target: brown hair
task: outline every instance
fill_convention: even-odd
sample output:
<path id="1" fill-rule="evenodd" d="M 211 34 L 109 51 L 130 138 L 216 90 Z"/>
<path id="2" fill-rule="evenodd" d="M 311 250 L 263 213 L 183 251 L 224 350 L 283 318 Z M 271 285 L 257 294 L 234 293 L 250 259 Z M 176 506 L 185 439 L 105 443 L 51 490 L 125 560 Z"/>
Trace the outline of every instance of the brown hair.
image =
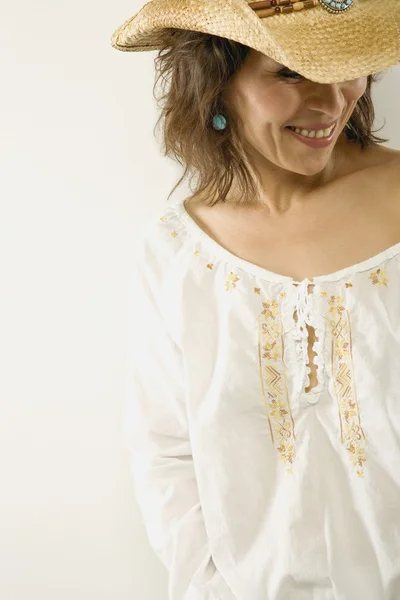
<path id="1" fill-rule="evenodd" d="M 239 132 L 239 124 L 235 115 L 223 98 L 223 91 L 227 83 L 243 63 L 248 54 L 250 48 L 232 40 L 198 32 L 176 29 L 169 29 L 161 31 L 159 51 L 155 59 L 156 74 L 153 93 L 161 112 L 154 130 L 163 123 L 163 154 L 173 158 L 184 167 L 184 173 L 170 193 L 167 199 L 187 177 L 192 193 L 191 199 L 203 197 L 208 199 L 204 201 L 208 206 L 227 201 L 227 196 L 234 184 L 240 192 L 239 202 L 248 206 L 258 204 L 257 186 Z M 350 143 L 358 143 L 362 150 L 389 141 L 375 136 L 372 131 L 375 115 L 371 94 L 371 84 L 379 80 L 380 73 L 368 76 L 366 91 L 359 100 L 343 131 Z M 228 126 L 224 130 L 216 131 L 211 124 L 213 116 L 220 113 L 228 116 Z M 156 86 L 161 81 L 161 96 L 156 95 Z M 194 179 L 196 183 L 195 189 L 191 188 Z"/>

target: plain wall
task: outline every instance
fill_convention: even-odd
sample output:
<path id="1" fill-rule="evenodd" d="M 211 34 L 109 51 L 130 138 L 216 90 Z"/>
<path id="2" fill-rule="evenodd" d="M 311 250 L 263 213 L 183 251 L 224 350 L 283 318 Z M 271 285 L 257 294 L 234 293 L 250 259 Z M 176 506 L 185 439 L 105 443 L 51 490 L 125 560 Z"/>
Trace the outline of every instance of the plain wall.
<path id="1" fill-rule="evenodd" d="M 123 420 L 126 399 L 128 324 L 130 309 L 130 275 L 135 237 L 149 217 L 166 206 L 166 198 L 180 174 L 179 167 L 163 156 L 152 134 L 158 112 L 152 94 L 154 53 L 121 53 L 110 46 L 111 33 L 142 6 L 138 1 L 97 2 L 93 0 L 0 2 L 0 116 L 1 122 L 0 171 L 0 600 L 165 600 L 167 596 L 167 573 L 149 547 L 133 494 Z M 400 148 L 399 67 L 390 69 L 373 92 L 376 108 L 376 128 L 385 125 L 378 135 L 391 138 L 388 147 Z M 182 197 L 188 191 L 184 185 L 170 200 Z"/>

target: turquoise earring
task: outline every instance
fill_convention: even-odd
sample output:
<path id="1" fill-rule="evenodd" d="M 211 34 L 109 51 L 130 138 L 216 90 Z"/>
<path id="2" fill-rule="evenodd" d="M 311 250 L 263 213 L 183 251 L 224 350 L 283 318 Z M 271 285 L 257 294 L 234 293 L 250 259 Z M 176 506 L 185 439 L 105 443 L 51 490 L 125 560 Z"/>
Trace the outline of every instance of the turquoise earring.
<path id="1" fill-rule="evenodd" d="M 212 121 L 214 129 L 218 130 L 222 130 L 226 128 L 227 120 L 225 116 L 221 114 L 218 114 L 214 116 Z"/>

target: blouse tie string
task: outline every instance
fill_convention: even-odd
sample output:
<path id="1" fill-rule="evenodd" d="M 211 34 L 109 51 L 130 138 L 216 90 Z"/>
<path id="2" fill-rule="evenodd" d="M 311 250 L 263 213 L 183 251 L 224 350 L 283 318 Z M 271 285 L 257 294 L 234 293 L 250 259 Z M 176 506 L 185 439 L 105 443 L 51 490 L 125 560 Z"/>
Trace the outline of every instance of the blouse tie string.
<path id="1" fill-rule="evenodd" d="M 312 305 L 312 294 L 308 294 L 308 285 L 313 282 L 306 278 L 296 287 L 296 303 L 295 307 L 297 312 L 297 321 L 295 324 L 295 338 L 299 340 L 304 339 L 308 337 L 308 332 L 306 326 L 306 324 L 312 325 L 311 317 L 312 313 L 311 309 Z"/>

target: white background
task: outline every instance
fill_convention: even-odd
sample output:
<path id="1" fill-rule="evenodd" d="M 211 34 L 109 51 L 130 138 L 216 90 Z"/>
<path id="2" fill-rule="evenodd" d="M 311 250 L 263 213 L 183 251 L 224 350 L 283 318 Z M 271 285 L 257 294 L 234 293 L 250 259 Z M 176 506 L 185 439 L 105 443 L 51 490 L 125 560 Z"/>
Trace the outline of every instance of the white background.
<path id="1" fill-rule="evenodd" d="M 176 165 L 163 157 L 153 133 L 157 112 L 152 93 L 154 53 L 120 53 L 109 45 L 112 32 L 143 4 L 134 0 L 103 3 L 93 0 L 0 2 L 0 395 L 0 599 L 6 600 L 166 600 L 167 574 L 150 549 L 133 495 L 123 421 L 126 398 L 128 330 L 133 242 L 143 222 L 166 205 L 166 198 L 181 172 Z M 399 67 L 391 68 L 373 92 L 376 109 L 375 127 L 385 126 L 377 135 L 391 138 L 388 147 L 400 148 Z M 170 198 L 171 202 L 188 191 L 183 187 Z"/>

